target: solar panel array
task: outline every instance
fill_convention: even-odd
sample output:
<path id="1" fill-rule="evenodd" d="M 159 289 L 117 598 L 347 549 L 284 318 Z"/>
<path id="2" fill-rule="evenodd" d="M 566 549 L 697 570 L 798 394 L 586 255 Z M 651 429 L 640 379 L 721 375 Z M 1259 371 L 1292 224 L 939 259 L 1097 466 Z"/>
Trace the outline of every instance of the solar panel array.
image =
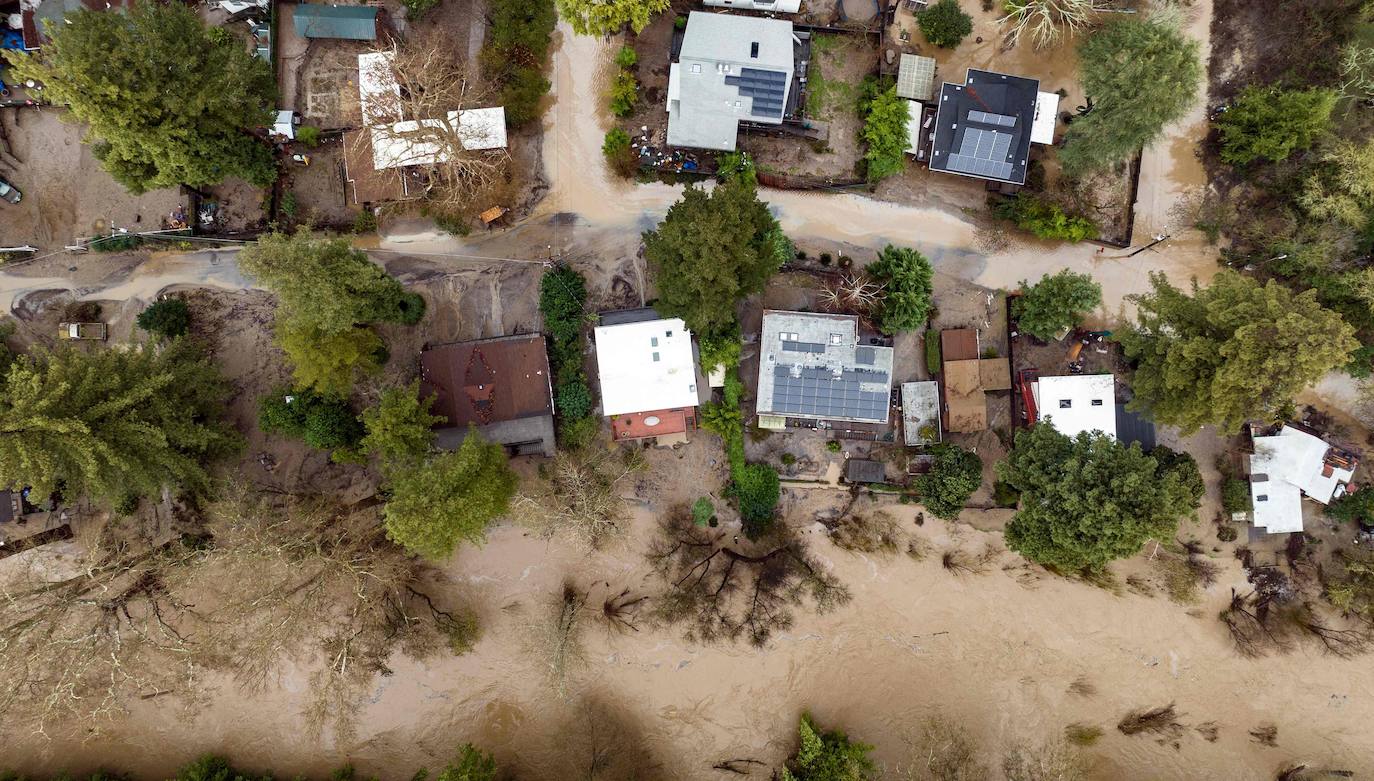
<path id="1" fill-rule="evenodd" d="M 970 110 L 968 116 L 970 121 L 1003 127 L 1014 127 L 1016 124 L 1016 117 L 1012 116 L 974 110 Z"/>
<path id="2" fill-rule="evenodd" d="M 743 67 L 738 76 L 726 76 L 724 80 L 726 84 L 739 87 L 739 95 L 752 98 L 752 114 L 763 116 L 782 117 L 784 108 L 788 77 L 785 72 L 774 71 Z"/>
<path id="3" fill-rule="evenodd" d="M 872 370 L 843 370 L 838 378 L 831 370 L 816 368 L 801 368 L 800 377 L 792 377 L 791 368 L 784 366 L 774 366 L 773 413 L 810 416 L 826 418 L 844 418 L 882 422 L 887 419 L 887 410 L 890 400 L 887 391 L 875 392 L 860 390 L 861 382 L 887 383 L 888 374 Z"/>
<path id="4" fill-rule="evenodd" d="M 825 345 L 821 344 L 796 341 L 791 340 L 787 340 L 782 342 L 782 350 L 789 352 L 797 352 L 813 354 L 821 354 L 825 353 Z"/>
<path id="5" fill-rule="evenodd" d="M 996 131 L 973 128 L 966 128 L 959 151 L 948 155 L 947 167 L 951 170 L 974 175 L 1002 179 L 1009 179 L 1013 169 L 1012 164 L 1006 160 L 1013 139 L 1012 135 Z"/>
<path id="6" fill-rule="evenodd" d="M 900 62 L 896 91 L 899 97 L 924 101 L 930 99 L 935 75 L 936 63 L 934 59 L 908 54 L 902 54 Z"/>

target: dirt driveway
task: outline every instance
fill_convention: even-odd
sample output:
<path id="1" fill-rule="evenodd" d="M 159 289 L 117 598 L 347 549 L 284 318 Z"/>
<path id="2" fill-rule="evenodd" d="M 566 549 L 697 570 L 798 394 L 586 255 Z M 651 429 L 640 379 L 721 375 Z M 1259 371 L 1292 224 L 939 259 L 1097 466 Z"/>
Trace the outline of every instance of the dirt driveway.
<path id="1" fill-rule="evenodd" d="M 175 188 L 151 191 L 137 197 L 129 193 L 106 173 L 91 153 L 91 147 L 81 142 L 84 126 L 63 121 L 63 111 L 52 108 L 9 108 L 0 110 L 0 127 L 8 143 L 9 155 L 0 157 L 0 174 L 23 192 L 23 200 L 18 206 L 0 202 L 0 237 L 6 245 L 30 244 L 44 251 L 62 248 L 79 238 L 107 232 L 111 227 L 133 230 L 152 230 L 160 228 L 164 219 L 184 200 Z"/>

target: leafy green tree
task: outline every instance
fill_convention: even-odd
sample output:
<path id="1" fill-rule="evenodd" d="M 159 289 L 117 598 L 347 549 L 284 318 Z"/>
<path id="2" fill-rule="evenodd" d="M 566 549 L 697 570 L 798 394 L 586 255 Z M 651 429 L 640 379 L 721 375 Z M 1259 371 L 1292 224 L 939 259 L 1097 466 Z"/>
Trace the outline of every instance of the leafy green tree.
<path id="1" fill-rule="evenodd" d="M 656 229 L 644 233 L 645 255 L 654 271 L 660 295 L 656 308 L 666 317 L 681 317 L 692 331 L 703 337 L 728 328 L 735 322 L 735 305 L 740 299 L 762 291 L 766 282 L 791 255 L 794 250 L 752 185 L 734 178 L 708 193 L 690 184 Z"/>
<path id="2" fill-rule="evenodd" d="M 501 446 L 484 440 L 473 426 L 457 450 L 436 455 L 418 466 L 389 470 L 388 479 L 390 496 L 384 508 L 384 524 L 389 538 L 414 553 L 435 559 L 448 557 L 460 542 L 483 543 L 488 524 L 507 511 L 517 483 Z"/>
<path id="3" fill-rule="evenodd" d="M 376 453 L 386 462 L 404 462 L 424 456 L 432 449 L 435 437 L 433 427 L 447 419 L 429 412 L 435 397 L 420 398 L 420 386 L 417 379 L 408 386 L 386 388 L 382 393 L 377 405 L 363 412 L 362 421 L 366 433 L 360 444 L 365 452 Z"/>
<path id="4" fill-rule="evenodd" d="M 638 56 L 636 51 L 631 45 L 625 44 L 618 50 L 614 60 L 617 66 L 622 69 L 629 69 L 634 67 L 638 61 Z"/>
<path id="5" fill-rule="evenodd" d="M 35 499 L 45 500 L 62 482 L 67 498 L 88 497 L 111 502 L 128 493 L 154 497 L 166 486 L 197 493 L 208 489 L 207 463 L 238 448 L 241 439 L 221 417 L 227 385 L 214 365 L 192 343 L 176 338 L 162 347 L 133 346 L 128 349 L 81 352 L 70 348 L 18 359 L 8 370 L 0 397 L 0 485 L 9 488 L 32 487 Z"/>
<path id="6" fill-rule="evenodd" d="M 934 463 L 930 472 L 918 478 L 917 487 L 920 492 L 922 505 L 935 516 L 944 519 L 955 519 L 964 507 L 971 495 L 982 485 L 982 461 L 978 455 L 952 444 L 941 444 L 934 449 Z"/>
<path id="7" fill-rule="evenodd" d="M 316 239 L 304 233 L 267 235 L 240 253 L 239 267 L 278 297 L 276 328 L 278 342 L 291 360 L 299 387 L 312 387 L 324 393 L 347 394 L 357 370 L 377 369 L 382 340 L 366 325 L 380 321 L 412 324 L 424 310 L 423 299 L 405 292 L 399 282 L 342 239 Z"/>
<path id="8" fill-rule="evenodd" d="M 286 354 L 292 365 L 294 379 L 299 387 L 317 389 L 320 393 L 343 395 L 351 391 L 356 375 L 360 372 L 371 374 L 380 369 L 383 345 L 379 336 L 368 327 L 357 327 L 337 332 L 328 332 L 313 328 L 301 328 L 291 321 L 283 321 L 279 317 L 276 327 L 277 342 Z"/>
<path id="9" fill-rule="evenodd" d="M 492 756 L 470 744 L 466 744 L 461 747 L 457 760 L 444 768 L 437 776 L 437 781 L 496 781 L 498 774 L 497 766 Z"/>
<path id="10" fill-rule="evenodd" d="M 169 338 L 184 335 L 189 328 L 190 314 L 185 300 L 178 298 L 165 298 L 150 305 L 137 316 L 136 323 L 139 328 Z"/>
<path id="11" fill-rule="evenodd" d="M 1318 220 L 1335 220 L 1352 229 L 1367 229 L 1370 224 L 1370 216 L 1374 211 L 1374 138 L 1358 143 L 1339 139 L 1324 150 L 1304 182 L 1302 190 L 1298 197 L 1298 205 L 1308 216 Z"/>
<path id="12" fill-rule="evenodd" d="M 557 0 L 558 14 L 570 23 L 576 33 L 581 35 L 602 36 L 615 33 L 628 25 L 637 34 L 643 31 L 655 15 L 670 8 L 670 0 Z"/>
<path id="13" fill-rule="evenodd" d="M 822 731 L 816 726 L 809 714 L 803 714 L 799 726 L 799 746 L 782 771 L 782 781 L 870 781 L 880 778 L 876 765 L 868 754 L 874 749 L 871 745 L 851 741 L 846 734 L 838 730 Z"/>
<path id="14" fill-rule="evenodd" d="M 958 0 L 939 0 L 917 14 L 917 23 L 926 39 L 935 46 L 942 48 L 953 48 L 958 46 L 960 42 L 972 32 L 973 28 L 972 18 L 960 8 Z"/>
<path id="15" fill-rule="evenodd" d="M 44 83 L 44 100 L 68 107 L 74 117 L 88 125 L 94 154 L 115 179 L 133 193 L 181 184 L 208 186 L 236 176 L 263 187 L 277 178 L 271 148 L 250 133 L 268 121 L 276 90 L 268 64 L 250 55 L 238 38 L 216 41 L 192 9 L 182 4 L 140 3 L 121 13 L 81 10 L 66 15 L 64 22 L 45 28 L 49 38 L 40 55 L 6 50 L 12 81 L 35 80 Z"/>
<path id="16" fill-rule="evenodd" d="M 289 235 L 277 233 L 262 236 L 256 244 L 246 247 L 239 255 L 239 267 L 257 282 L 274 293 L 291 320 L 300 326 L 317 328 L 325 332 L 345 331 L 357 325 L 381 321 L 404 322 L 407 295 L 399 282 L 370 260 L 364 252 L 351 247 L 347 240 L 316 238 L 304 232 Z"/>
<path id="17" fill-rule="evenodd" d="M 1139 323 L 1119 335 L 1126 355 L 1135 367 L 1132 382 L 1135 398 L 1131 408 L 1145 411 L 1158 423 L 1177 426 L 1187 435 L 1210 423 L 1231 434 L 1249 419 L 1274 420 L 1286 416 L 1295 395 L 1329 371 L 1343 365 L 1357 345 L 1352 328 L 1336 313 L 1321 307 L 1313 290 L 1297 294 L 1273 279 L 1264 284 L 1233 271 L 1223 269 L 1206 289 L 1194 284 L 1191 296 L 1172 286 L 1162 274 L 1151 274 L 1152 292 L 1136 297 Z"/>
<path id="18" fill-rule="evenodd" d="M 908 145 L 908 101 L 895 94 L 897 89 L 893 86 L 878 93 L 866 103 L 864 126 L 861 133 L 867 148 L 865 152 L 865 170 L 868 181 L 873 184 L 887 177 L 902 173 L 905 166 L 905 150 Z"/>
<path id="19" fill-rule="evenodd" d="M 1104 435 L 1084 432 L 1071 439 L 1044 423 L 1018 433 L 1010 458 L 998 465 L 999 477 L 1021 492 L 1020 508 L 1004 532 L 1008 547 L 1044 565 L 1066 573 L 1101 571 L 1111 560 L 1134 555 L 1148 539 L 1168 540 L 1175 534 L 1180 517 L 1194 513 L 1202 494 L 1202 480 L 1192 459 L 1158 458 L 1144 454 L 1136 443 L 1128 447 Z"/>
<path id="20" fill-rule="evenodd" d="M 1318 87 L 1304 90 L 1286 90 L 1275 85 L 1247 87 L 1225 113 L 1221 114 L 1216 123 L 1221 135 L 1221 159 L 1234 165 L 1244 165 L 1260 158 L 1275 162 L 1284 160 L 1295 151 L 1312 146 L 1329 128 L 1331 114 L 1340 96 L 1333 90 Z"/>
<path id="21" fill-rule="evenodd" d="M 867 273 L 883 287 L 881 302 L 878 306 L 878 324 L 882 331 L 889 334 L 924 327 L 928 318 L 933 290 L 933 270 L 927 258 L 914 249 L 888 245 L 879 254 L 878 260 L 866 266 Z"/>
<path id="22" fill-rule="evenodd" d="M 1014 300 L 1013 313 L 1019 330 L 1042 340 L 1053 339 L 1061 330 L 1077 325 L 1084 314 L 1095 310 L 1102 302 L 1101 287 L 1089 275 L 1075 273 L 1065 269 L 1053 275 L 1042 275 L 1041 281 L 1029 286 L 1025 279 L 1020 283 L 1025 292 Z"/>
<path id="23" fill-rule="evenodd" d="M 178 769 L 173 781 L 271 781 L 271 774 L 258 775 L 235 767 L 227 758 L 215 755 L 204 755 Z M 112 778 L 122 778 L 117 775 Z"/>
<path id="24" fill-rule="evenodd" d="M 1196 99 L 1202 73 L 1197 42 L 1184 36 L 1179 30 L 1156 21 L 1137 19 L 1121 19 L 1110 22 L 1088 36 L 1078 48 L 1083 92 L 1093 101 L 1093 110 L 1072 122 L 1059 155 L 1065 174 L 1076 177 L 1126 160 L 1159 135 L 1165 125 L 1181 117 Z"/>

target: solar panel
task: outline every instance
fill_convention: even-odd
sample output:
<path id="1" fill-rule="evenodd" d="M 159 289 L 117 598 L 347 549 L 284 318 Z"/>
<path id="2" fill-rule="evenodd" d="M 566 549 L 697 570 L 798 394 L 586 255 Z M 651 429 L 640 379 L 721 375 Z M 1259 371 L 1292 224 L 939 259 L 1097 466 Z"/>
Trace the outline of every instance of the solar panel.
<path id="1" fill-rule="evenodd" d="M 875 359 L 875 350 L 871 347 L 857 347 L 855 353 L 855 359 L 856 363 L 872 365 Z"/>
<path id="2" fill-rule="evenodd" d="M 968 117 L 970 121 L 979 122 L 985 124 L 995 125 L 1001 127 L 1015 127 L 1017 117 L 993 113 L 975 110 L 970 110 Z"/>
<path id="3" fill-rule="evenodd" d="M 782 117 L 788 80 L 788 75 L 783 72 L 751 68 L 741 68 L 739 75 L 726 76 L 724 82 L 728 85 L 737 86 L 741 96 L 752 98 L 752 113 L 758 115 Z"/>
<path id="4" fill-rule="evenodd" d="M 868 370 L 846 370 L 837 378 L 834 373 L 825 369 L 803 368 L 795 378 L 789 366 L 775 366 L 772 411 L 780 413 L 825 418 L 829 417 L 879 421 L 886 421 L 889 396 L 886 387 L 881 391 L 865 391 L 860 389 L 860 382 L 877 381 L 885 383 L 888 375 L 883 372 Z"/>
<path id="5" fill-rule="evenodd" d="M 949 154 L 947 160 L 947 169 L 972 175 L 1002 179 L 1010 179 L 1013 168 L 1012 163 L 981 159 L 959 154 Z"/>
<path id="6" fill-rule="evenodd" d="M 796 341 L 789 340 L 782 343 L 782 350 L 789 352 L 796 352 L 822 354 L 825 352 L 825 346 L 821 344 Z"/>

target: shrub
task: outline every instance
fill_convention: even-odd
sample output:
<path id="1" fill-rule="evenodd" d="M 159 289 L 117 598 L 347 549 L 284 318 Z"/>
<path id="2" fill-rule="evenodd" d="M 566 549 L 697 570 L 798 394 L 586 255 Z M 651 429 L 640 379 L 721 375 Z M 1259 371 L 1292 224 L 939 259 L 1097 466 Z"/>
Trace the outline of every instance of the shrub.
<path id="1" fill-rule="evenodd" d="M 687 24 L 687 17 L 678 15 L 674 20 L 674 27 L 678 30 L 682 30 L 686 28 Z"/>
<path id="2" fill-rule="evenodd" d="M 701 497 L 696 500 L 692 506 L 692 514 L 694 526 L 702 527 L 706 527 L 715 514 L 713 505 L 711 501 L 708 497 Z"/>
<path id="3" fill-rule="evenodd" d="M 411 21 L 417 21 L 423 17 L 427 12 L 438 6 L 440 0 L 402 0 L 402 4 L 407 8 L 407 19 Z"/>
<path id="4" fill-rule="evenodd" d="M 1271 85 L 1266 87 L 1250 86 L 1243 91 L 1228 111 L 1220 115 L 1216 121 L 1221 137 L 1221 159 L 1234 165 L 1244 165 L 1259 159 L 1279 162 L 1290 156 L 1292 152 L 1310 147 L 1329 128 L 1331 115 L 1339 95 L 1332 89 L 1287 90 Z"/>
<path id="5" fill-rule="evenodd" d="M 1246 481 L 1229 477 L 1222 480 L 1221 488 L 1221 501 L 1223 509 L 1228 515 L 1251 510 L 1251 501 L 1249 485 Z"/>
<path id="6" fill-rule="evenodd" d="M 784 452 L 780 457 L 781 463 L 785 466 L 792 466 L 798 461 L 794 454 Z"/>
<path id="7" fill-rule="evenodd" d="M 837 440 L 827 440 L 826 447 L 829 452 L 836 453 L 840 452 L 843 447 L 841 442 Z"/>
<path id="8" fill-rule="evenodd" d="M 464 237 L 470 234 L 471 228 L 466 218 L 456 215 L 445 213 L 432 216 L 436 229 L 453 236 Z"/>
<path id="9" fill-rule="evenodd" d="M 313 148 L 319 145 L 320 128 L 306 125 L 296 129 L 296 140 L 300 142 L 309 148 Z"/>
<path id="10" fill-rule="evenodd" d="M 189 309 L 185 301 L 179 298 L 166 298 L 151 304 L 138 315 L 136 323 L 139 328 L 169 338 L 184 335 L 189 328 L 190 316 Z"/>
<path id="11" fill-rule="evenodd" d="M 326 450 L 345 450 L 356 446 L 365 433 L 363 426 L 346 401 L 338 397 L 321 395 L 309 390 L 295 390 L 284 388 L 259 399 L 259 428 L 264 431 L 303 439 L 311 447 Z"/>
<path id="12" fill-rule="evenodd" d="M 867 146 L 865 153 L 865 170 L 868 181 L 872 184 L 890 176 L 902 173 L 905 163 L 905 150 L 908 144 L 908 102 L 895 94 L 897 89 L 893 86 L 879 92 L 870 100 L 865 101 L 864 122 L 862 137 Z"/>
<path id="13" fill-rule="evenodd" d="M 617 53 L 614 60 L 617 66 L 622 69 L 629 69 L 634 67 L 637 62 L 637 53 L 634 48 L 627 44 L 622 46 Z"/>
<path id="14" fill-rule="evenodd" d="M 594 404 L 591 392 L 586 382 L 581 379 L 577 379 L 559 385 L 557 391 L 557 412 L 565 418 L 576 419 L 586 417 L 591 413 Z"/>
<path id="15" fill-rule="evenodd" d="M 611 168 L 617 173 L 627 177 L 633 174 L 639 166 L 638 156 L 633 149 L 630 135 L 624 130 L 620 128 L 614 128 L 607 132 L 603 141 L 602 150 L 603 154 Z"/>
<path id="16" fill-rule="evenodd" d="M 1222 542 L 1231 542 L 1236 540 L 1239 535 L 1237 529 L 1233 526 L 1228 524 L 1218 525 L 1217 534 L 1218 540 Z"/>
<path id="17" fill-rule="evenodd" d="M 358 213 L 355 217 L 351 229 L 354 234 L 363 234 L 376 232 L 379 226 L 377 218 L 372 209 L 368 208 Z"/>
<path id="18" fill-rule="evenodd" d="M 612 83 L 609 94 L 609 108 L 616 117 L 625 117 L 633 113 L 638 97 L 639 84 L 633 73 L 623 69 L 616 76 Z"/>
<path id="19" fill-rule="evenodd" d="M 972 18 L 961 10 L 958 0 L 939 0 L 917 15 L 918 26 L 929 42 L 941 48 L 954 48 L 973 30 Z"/>
<path id="20" fill-rule="evenodd" d="M 939 375 L 942 365 L 942 358 L 939 334 L 933 331 L 927 331 L 923 338 L 926 367 L 931 378 Z"/>
<path id="21" fill-rule="evenodd" d="M 1030 232 L 1039 238 L 1077 242 L 1097 237 L 1099 233 L 1097 226 L 1090 220 L 1084 217 L 1066 214 L 1059 206 L 1024 191 L 1011 198 L 996 199 L 990 206 L 995 217 L 1013 222 L 1017 227 Z"/>
<path id="22" fill-rule="evenodd" d="M 293 191 L 287 190 L 282 194 L 279 206 L 281 213 L 288 219 L 294 219 L 298 212 L 299 206 L 297 199 Z"/>
<path id="23" fill-rule="evenodd" d="M 739 504 L 739 511 L 744 524 L 746 533 L 751 539 L 756 538 L 768 530 L 772 523 L 774 512 L 780 498 L 780 488 L 778 474 L 773 468 L 765 464 L 747 464 L 735 471 L 733 484 L 731 489 Z"/>

